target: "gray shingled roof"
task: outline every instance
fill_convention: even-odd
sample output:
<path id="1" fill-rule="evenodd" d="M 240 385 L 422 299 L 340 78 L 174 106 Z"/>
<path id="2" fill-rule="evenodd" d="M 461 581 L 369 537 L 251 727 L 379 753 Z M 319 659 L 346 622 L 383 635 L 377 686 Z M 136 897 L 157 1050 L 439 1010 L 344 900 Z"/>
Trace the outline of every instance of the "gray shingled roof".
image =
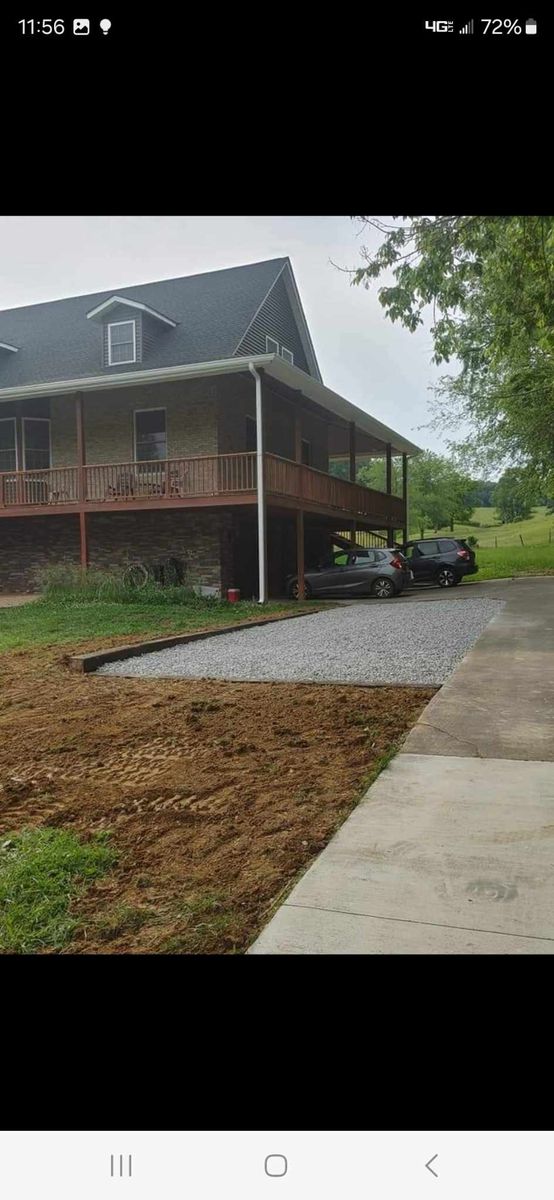
<path id="1" fill-rule="evenodd" d="M 223 270 L 134 286 L 118 286 L 103 292 L 0 311 L 0 341 L 19 348 L 17 354 L 0 350 L 0 389 L 15 386 L 134 370 L 145 370 L 146 363 L 103 368 L 101 364 L 101 345 L 98 324 L 86 318 L 89 311 L 115 294 L 143 303 L 178 322 L 176 328 L 165 327 L 148 353 L 148 368 L 209 361 L 232 356 L 256 312 L 287 260 L 280 258 Z"/>

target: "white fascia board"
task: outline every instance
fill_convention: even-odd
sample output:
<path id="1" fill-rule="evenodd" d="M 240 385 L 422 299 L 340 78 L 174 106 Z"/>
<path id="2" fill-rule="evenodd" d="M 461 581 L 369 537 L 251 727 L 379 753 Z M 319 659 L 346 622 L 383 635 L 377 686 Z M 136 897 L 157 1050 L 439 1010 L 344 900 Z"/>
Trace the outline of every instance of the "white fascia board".
<path id="1" fill-rule="evenodd" d="M 309 375 L 298 367 L 291 365 L 279 356 L 271 354 L 215 360 L 208 362 L 118 373 L 56 381 L 0 389 L 0 401 L 81 392 L 93 392 L 140 385 L 246 372 L 250 363 L 318 404 L 348 421 L 354 421 L 359 429 L 385 442 L 390 442 L 396 451 L 413 455 L 420 453 L 421 449 Z"/>
<path id="2" fill-rule="evenodd" d="M 87 313 L 87 319 L 93 319 L 107 312 L 111 308 L 120 305 L 140 310 L 169 325 L 173 328 L 177 326 L 176 322 L 144 304 L 118 295 L 113 295 L 94 309 Z"/>
<path id="3" fill-rule="evenodd" d="M 0 388 L 0 401 L 5 400 L 81 392 L 87 392 L 191 378 L 247 371 L 249 361 L 264 367 L 270 364 L 276 356 L 270 354 L 251 358 L 245 357 L 215 360 L 203 363 L 180 365 L 144 370 L 126 371 L 110 374 L 115 368 L 106 368 L 106 374 L 3 388 Z"/>
<path id="4" fill-rule="evenodd" d="M 12 352 L 18 352 L 18 348 L 6 343 L 0 342 L 0 350 L 4 350 Z"/>

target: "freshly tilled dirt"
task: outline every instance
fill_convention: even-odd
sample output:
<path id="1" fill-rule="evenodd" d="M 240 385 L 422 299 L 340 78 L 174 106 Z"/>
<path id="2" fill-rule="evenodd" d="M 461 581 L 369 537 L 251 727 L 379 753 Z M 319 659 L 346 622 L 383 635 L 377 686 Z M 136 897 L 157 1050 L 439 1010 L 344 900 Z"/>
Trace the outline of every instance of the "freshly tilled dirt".
<path id="1" fill-rule="evenodd" d="M 64 953 L 226 953 L 245 949 L 300 871 L 322 849 L 362 793 L 372 767 L 413 725 L 435 688 L 372 688 L 185 680 L 125 679 L 70 674 L 58 648 L 5 655 L 0 667 L 0 833 L 43 824 L 68 827 L 83 837 L 102 830 L 109 831 L 119 857 L 115 870 L 95 883 L 75 907 L 84 924 Z"/>

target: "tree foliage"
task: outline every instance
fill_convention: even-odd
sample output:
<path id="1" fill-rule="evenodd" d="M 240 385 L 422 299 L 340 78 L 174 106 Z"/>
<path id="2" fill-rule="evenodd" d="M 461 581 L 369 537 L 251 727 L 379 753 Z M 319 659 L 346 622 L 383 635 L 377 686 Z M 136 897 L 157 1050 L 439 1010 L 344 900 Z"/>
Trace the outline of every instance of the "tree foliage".
<path id="1" fill-rule="evenodd" d="M 526 518 L 531 515 L 532 499 L 527 471 L 516 468 L 509 468 L 504 473 L 495 488 L 494 497 L 497 513 L 497 518 L 503 523 L 508 523 Z"/>
<path id="2" fill-rule="evenodd" d="M 470 521 L 473 506 L 467 501 L 471 486 L 471 479 L 456 467 L 453 461 L 429 451 L 410 459 L 409 512 L 410 526 L 419 528 L 421 536 L 426 528 L 439 529 L 449 524 L 452 529 L 454 522 Z"/>
<path id="3" fill-rule="evenodd" d="M 457 360 L 461 368 L 456 375 L 443 376 L 436 390 L 433 424 L 448 430 L 468 421 L 475 434 L 471 454 L 485 469 L 509 464 L 527 466 L 526 483 L 550 492 L 554 483 L 554 218 L 549 216 L 480 217 L 476 216 L 398 217 L 399 225 L 387 225 L 379 218 L 359 217 L 364 226 L 377 229 L 382 239 L 376 252 L 361 250 L 365 265 L 353 272 L 353 282 L 368 287 L 385 272 L 392 272 L 394 283 L 379 287 L 379 299 L 390 319 L 413 331 L 430 315 L 435 363 Z"/>

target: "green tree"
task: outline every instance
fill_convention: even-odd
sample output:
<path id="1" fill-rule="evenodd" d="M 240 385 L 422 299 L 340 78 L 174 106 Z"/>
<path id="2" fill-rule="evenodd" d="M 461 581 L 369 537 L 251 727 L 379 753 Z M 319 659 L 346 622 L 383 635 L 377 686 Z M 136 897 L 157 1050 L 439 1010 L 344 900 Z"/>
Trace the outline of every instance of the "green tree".
<path id="1" fill-rule="evenodd" d="M 468 504 L 467 497 L 472 481 L 452 460 L 430 452 L 425 452 L 411 459 L 410 472 L 409 499 L 410 522 L 413 528 L 418 528 L 422 537 L 426 527 L 437 530 L 449 524 L 452 530 L 455 522 L 469 521 L 472 513 L 472 505 Z"/>
<path id="2" fill-rule="evenodd" d="M 382 241 L 374 254 L 362 249 L 363 266 L 353 272 L 353 282 L 368 287 L 385 272 L 392 272 L 394 283 L 379 288 L 379 298 L 389 318 L 414 331 L 429 312 L 436 364 L 458 359 L 460 372 L 442 378 L 436 390 L 433 422 L 437 427 L 454 428 L 460 423 L 469 423 L 475 433 L 474 454 L 484 467 L 527 466 L 526 483 L 550 493 L 554 484 L 554 216 L 516 216 L 512 217 L 442 216 L 393 218 L 403 223 L 389 226 L 378 218 L 360 217 L 361 224 L 379 231 Z"/>
<path id="3" fill-rule="evenodd" d="M 529 496 L 529 480 L 525 472 L 516 468 L 509 468 L 504 473 L 495 488 L 494 497 L 497 513 L 497 518 L 503 523 L 508 523 L 526 518 L 530 515 L 532 506 Z"/>
<path id="4" fill-rule="evenodd" d="M 356 480 L 367 487 L 386 492 L 386 462 L 385 458 L 370 459 L 366 464 L 358 467 L 356 475 Z M 402 465 L 394 456 L 392 460 L 391 483 L 392 494 L 401 496 L 403 484 L 402 479 Z"/>
<path id="5" fill-rule="evenodd" d="M 467 502 L 472 508 L 479 507 L 491 507 L 494 502 L 494 490 L 496 486 L 495 482 L 482 480 L 472 480 L 471 488 L 467 495 Z"/>

